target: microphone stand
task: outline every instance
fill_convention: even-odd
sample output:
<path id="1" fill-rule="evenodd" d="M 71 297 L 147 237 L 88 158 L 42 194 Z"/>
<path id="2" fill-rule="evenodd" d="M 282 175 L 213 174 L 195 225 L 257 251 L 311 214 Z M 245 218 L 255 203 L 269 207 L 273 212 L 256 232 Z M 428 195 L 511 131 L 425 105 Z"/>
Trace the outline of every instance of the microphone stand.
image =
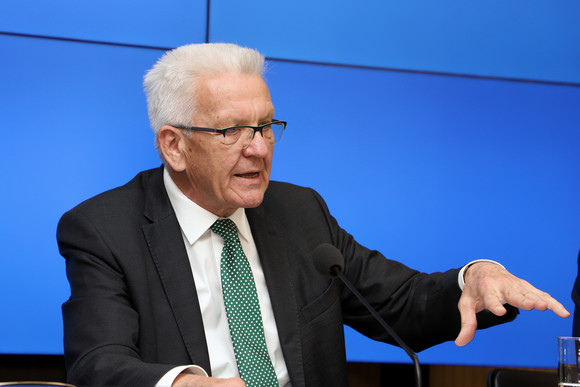
<path id="1" fill-rule="evenodd" d="M 344 275 L 338 265 L 333 265 L 330 269 L 331 273 L 339 277 L 342 281 L 361 302 L 373 316 L 390 335 L 395 341 L 407 354 L 411 359 L 413 361 L 416 385 L 418 387 L 422 387 L 421 371 L 417 355 L 404 342 L 388 324 L 384 320 Z"/>

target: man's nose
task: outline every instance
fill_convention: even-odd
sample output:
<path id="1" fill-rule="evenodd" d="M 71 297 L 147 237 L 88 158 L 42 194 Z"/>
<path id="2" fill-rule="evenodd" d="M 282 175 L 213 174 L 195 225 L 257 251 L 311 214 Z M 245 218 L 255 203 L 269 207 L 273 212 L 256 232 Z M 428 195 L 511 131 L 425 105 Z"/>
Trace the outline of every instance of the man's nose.
<path id="1" fill-rule="evenodd" d="M 251 141 L 248 146 L 244 150 L 244 154 L 249 156 L 250 155 L 258 156 L 259 157 L 263 157 L 268 154 L 270 146 L 262 136 L 261 132 L 256 131 Z"/>

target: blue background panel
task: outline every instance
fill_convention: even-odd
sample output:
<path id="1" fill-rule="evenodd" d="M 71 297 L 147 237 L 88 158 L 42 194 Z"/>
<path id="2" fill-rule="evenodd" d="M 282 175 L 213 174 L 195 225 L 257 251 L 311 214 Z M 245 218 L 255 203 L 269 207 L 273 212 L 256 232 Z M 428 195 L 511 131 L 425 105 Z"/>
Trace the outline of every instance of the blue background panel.
<path id="1" fill-rule="evenodd" d="M 368 0 L 353 1 L 336 0 L 277 2 L 258 0 L 249 2 L 225 1 L 211 3 L 210 41 L 230 41 L 256 48 L 273 58 L 381 67 L 412 70 L 551 81 L 580 83 L 580 25 L 577 21 L 580 10 L 580 3 L 575 0 L 552 1 L 540 0 L 532 3 L 522 0 L 508 2 L 496 0 L 482 2 L 451 0 L 401 2 Z M 233 28 L 245 20 L 247 27 Z"/>
<path id="2" fill-rule="evenodd" d="M 488 257 L 501 261 L 508 269 L 554 295 L 572 312 L 570 292 L 576 273 L 576 257 L 580 243 L 580 153 L 580 87 L 574 87 L 272 61 L 267 77 L 279 118 L 290 121 L 284 141 L 276 147 L 272 178 L 313 187 L 321 193 L 341 225 L 356 236 L 360 242 L 410 266 L 428 272 L 460 266 L 474 258 Z M 0 190 L 0 244 L 0 303 L 5 317 L 0 324 L 0 353 L 62 353 L 61 304 L 68 296 L 63 260 L 56 249 L 55 230 L 60 215 L 81 201 L 130 180 L 138 171 L 158 165 L 141 85 L 143 75 L 163 53 L 158 50 L 0 35 L 0 50 L 10 56 L 0 64 L 0 122 L 4 135 L 1 156 L 4 186 Z M 378 1 L 277 3 L 254 0 L 241 6 L 233 2 L 211 2 L 211 41 L 231 41 L 258 48 L 270 57 L 415 70 L 579 83 L 579 27 L 573 23 L 580 6 L 574 1 L 524 3 L 429 1 L 399 4 Z M 166 47 L 205 40 L 205 1 L 71 3 L 61 0 L 50 4 L 28 0 L 0 2 L 0 32 Z M 475 342 L 462 349 L 450 342 L 419 354 L 422 363 L 556 367 L 556 337 L 571 333 L 571 319 L 563 320 L 550 313 L 524 312 L 514 323 L 477 333 Z M 369 340 L 346 328 L 349 361 L 408 361 L 402 350 Z M 511 357 L 513 347 L 524 355 Z"/>
<path id="3" fill-rule="evenodd" d="M 0 303 L 3 317 L 0 323 L 0 353 L 62 353 L 62 328 L 60 306 L 68 297 L 69 291 L 64 272 L 64 260 L 58 253 L 55 236 L 58 219 L 68 209 L 91 196 L 126 182 L 142 168 L 160 165 L 153 147 L 153 135 L 148 125 L 147 114 L 141 83 L 144 73 L 160 55 L 161 51 L 85 44 L 37 39 L 0 36 L 0 52 L 11 52 L 11 60 L 2 62 L 0 97 L 0 123 L 3 135 L 1 156 L 3 185 L 0 191 L 0 211 L 2 218 L 0 229 L 0 243 L 2 250 L 0 261 Z M 38 58 L 43 58 L 41 67 Z"/>
<path id="4" fill-rule="evenodd" d="M 33 0 L 2 0 L 0 4 L 0 31 L 5 32 L 75 39 L 170 48 L 189 43 L 204 42 L 206 33 L 206 1 L 198 0 L 112 0 L 90 1 L 60 0 L 43 1 Z"/>
<path id="5" fill-rule="evenodd" d="M 576 258 L 580 244 L 580 152 L 580 119 L 576 112 L 580 102 L 580 88 L 353 69 L 277 62 L 272 64 L 268 78 L 278 117 L 289 122 L 285 138 L 276 148 L 272 178 L 314 187 L 322 194 L 339 223 L 365 245 L 382 251 L 386 256 L 423 271 L 432 272 L 460 266 L 473 259 L 490 258 L 499 260 L 510 270 L 561 300 L 569 310 L 573 310 L 570 294 L 576 271 Z M 424 351 L 419 357 L 425 363 L 556 367 L 556 337 L 571 334 L 571 319 L 560 319 L 551 313 L 523 312 L 515 323 L 480 332 L 468 347 L 458 348 L 452 343 Z M 354 361 L 404 361 L 408 358 L 401 350 L 370 342 L 347 329 L 348 358 Z M 511 348 L 518 348 L 518 356 L 514 357 Z"/>

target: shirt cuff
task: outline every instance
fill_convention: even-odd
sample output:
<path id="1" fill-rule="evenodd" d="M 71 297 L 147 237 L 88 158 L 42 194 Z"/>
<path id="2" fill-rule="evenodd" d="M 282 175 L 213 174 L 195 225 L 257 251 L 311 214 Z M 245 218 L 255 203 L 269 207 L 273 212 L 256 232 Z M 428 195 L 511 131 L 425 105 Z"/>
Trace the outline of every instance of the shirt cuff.
<path id="1" fill-rule="evenodd" d="M 208 376 L 207 372 L 201 367 L 194 365 L 187 365 L 185 366 L 179 366 L 172 369 L 165 374 L 155 385 L 155 387 L 171 387 L 178 375 L 184 372 L 189 373 L 196 375 Z"/>
<path id="2" fill-rule="evenodd" d="M 470 266 L 475 263 L 482 262 L 489 262 L 494 263 L 500 266 L 505 269 L 505 267 L 499 263 L 495 261 L 487 259 L 476 259 L 478 260 L 474 260 L 463 266 L 458 275 L 458 284 L 462 292 L 463 290 L 465 285 L 464 276 L 465 272 L 469 266 Z"/>

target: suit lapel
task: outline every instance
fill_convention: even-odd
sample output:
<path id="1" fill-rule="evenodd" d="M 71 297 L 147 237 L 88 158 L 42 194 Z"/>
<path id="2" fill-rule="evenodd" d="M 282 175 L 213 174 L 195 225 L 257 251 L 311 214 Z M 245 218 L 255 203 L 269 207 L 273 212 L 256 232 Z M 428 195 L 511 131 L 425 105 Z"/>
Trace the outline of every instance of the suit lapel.
<path id="1" fill-rule="evenodd" d="M 143 225 L 143 230 L 153 261 L 154 261 L 192 363 L 201 366 L 211 374 L 211 369 L 202 319 L 194 281 L 178 222 L 164 187 L 162 168 L 158 168 L 144 184 L 146 192 L 146 207 L 144 213 L 151 223 Z M 247 209 L 246 212 L 261 261 L 272 305 L 284 357 L 293 386 L 305 386 L 303 367 L 299 317 L 299 312 L 290 273 L 291 268 L 290 264 L 291 260 L 281 226 L 270 218 L 266 217 L 262 206 L 252 209 Z"/>
<path id="2" fill-rule="evenodd" d="M 211 373 L 209 357 L 199 303 L 191 269 L 178 222 L 164 187 L 162 176 L 162 169 L 160 168 L 152 175 L 145 188 L 147 193 L 145 215 L 152 222 L 142 227 L 153 260 L 155 264 L 178 326 L 192 363 L 203 367 L 207 372 Z"/>
<path id="3" fill-rule="evenodd" d="M 286 242 L 280 225 L 266 216 L 262 206 L 252 209 L 245 209 L 256 246 L 260 257 L 276 322 L 283 354 L 293 386 L 301 386 L 305 385 L 302 358 L 299 318 L 299 312 L 296 302 L 295 293 L 290 273 L 291 268 L 290 263 L 289 249 L 285 248 Z"/>

